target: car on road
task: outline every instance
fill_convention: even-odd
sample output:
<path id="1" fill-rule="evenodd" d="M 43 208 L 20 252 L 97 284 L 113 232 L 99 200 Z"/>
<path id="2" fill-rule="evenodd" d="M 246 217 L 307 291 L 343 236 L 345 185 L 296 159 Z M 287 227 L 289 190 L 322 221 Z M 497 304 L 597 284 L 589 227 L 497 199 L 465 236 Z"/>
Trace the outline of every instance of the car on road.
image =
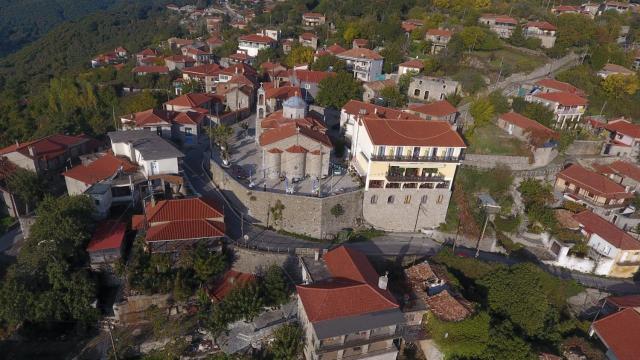
<path id="1" fill-rule="evenodd" d="M 231 166 L 230 171 L 233 177 L 239 180 L 243 180 L 248 179 L 248 175 L 246 170 L 240 166 L 235 164 Z"/>

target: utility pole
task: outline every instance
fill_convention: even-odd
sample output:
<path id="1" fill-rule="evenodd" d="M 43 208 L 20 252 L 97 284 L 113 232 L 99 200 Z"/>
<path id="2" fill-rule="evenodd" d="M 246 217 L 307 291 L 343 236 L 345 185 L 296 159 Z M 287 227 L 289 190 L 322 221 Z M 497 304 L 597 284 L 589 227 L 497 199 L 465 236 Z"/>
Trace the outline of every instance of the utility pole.
<path id="1" fill-rule="evenodd" d="M 485 232 L 489 219 L 489 214 L 486 214 L 485 220 L 482 231 L 477 243 L 475 256 L 476 258 L 479 256 L 480 248 L 479 250 L 480 243 L 482 240 L 484 236 Z"/>
<path id="2" fill-rule="evenodd" d="M 114 341 L 111 330 L 111 325 L 108 321 L 107 323 L 107 329 L 109 334 L 113 352 L 115 360 L 118 360 L 117 352 L 116 350 Z"/>

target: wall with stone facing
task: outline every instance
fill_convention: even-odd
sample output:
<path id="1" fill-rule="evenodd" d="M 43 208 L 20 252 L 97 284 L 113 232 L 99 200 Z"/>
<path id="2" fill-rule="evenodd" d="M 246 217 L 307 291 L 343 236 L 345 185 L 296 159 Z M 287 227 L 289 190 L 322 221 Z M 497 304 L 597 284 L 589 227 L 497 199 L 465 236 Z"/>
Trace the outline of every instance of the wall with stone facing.
<path id="1" fill-rule="evenodd" d="M 321 239 L 330 239 L 344 228 L 353 228 L 362 220 L 362 190 L 345 193 L 323 198 L 269 192 L 265 192 L 258 189 L 249 189 L 232 177 L 214 161 L 210 161 L 213 181 L 233 206 L 255 222 L 264 226 L 271 226 Z M 282 220 L 275 224 L 269 209 L 279 201 L 285 206 L 282 212 Z M 331 210 L 336 204 L 340 204 L 344 210 L 344 214 L 338 217 L 331 215 Z"/>
<path id="2" fill-rule="evenodd" d="M 603 144 L 602 140 L 593 141 L 581 140 L 576 140 L 568 147 L 565 153 L 568 155 L 598 155 L 602 150 Z"/>
<path id="3" fill-rule="evenodd" d="M 364 219 L 377 228 L 389 231 L 410 232 L 424 228 L 434 228 L 440 225 L 445 219 L 451 195 L 451 191 L 447 189 L 390 189 L 370 189 L 364 193 L 363 210 Z M 421 204 L 424 195 L 428 196 L 426 203 Z M 393 203 L 387 203 L 390 196 L 394 197 Z M 378 197 L 374 204 L 370 199 L 374 196 Z M 409 203 L 405 203 L 406 196 L 411 196 Z"/>
<path id="4" fill-rule="evenodd" d="M 513 170 L 524 170 L 532 168 L 528 157 L 522 156 L 511 156 L 491 155 L 469 154 L 465 154 L 465 158 L 463 161 L 463 165 L 481 168 L 493 168 L 500 164 L 506 165 Z"/>

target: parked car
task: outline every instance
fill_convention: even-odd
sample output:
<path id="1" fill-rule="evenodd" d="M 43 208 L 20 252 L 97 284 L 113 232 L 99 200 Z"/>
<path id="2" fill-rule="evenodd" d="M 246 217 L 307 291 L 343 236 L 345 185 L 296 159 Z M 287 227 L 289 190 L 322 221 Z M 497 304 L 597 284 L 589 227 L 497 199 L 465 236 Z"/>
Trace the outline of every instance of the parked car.
<path id="1" fill-rule="evenodd" d="M 230 169 L 231 173 L 233 177 L 240 180 L 244 180 L 248 178 L 248 175 L 244 168 L 238 165 L 232 165 Z"/>

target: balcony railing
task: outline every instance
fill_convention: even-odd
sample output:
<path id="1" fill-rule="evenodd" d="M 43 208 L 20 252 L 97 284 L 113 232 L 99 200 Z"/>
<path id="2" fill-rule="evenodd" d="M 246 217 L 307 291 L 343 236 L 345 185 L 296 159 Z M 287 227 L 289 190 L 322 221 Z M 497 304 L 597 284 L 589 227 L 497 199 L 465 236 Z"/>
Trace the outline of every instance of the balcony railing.
<path id="1" fill-rule="evenodd" d="M 407 175 L 395 174 L 386 174 L 387 180 L 391 182 L 437 182 L 444 181 L 444 175 L 428 176 Z"/>
<path id="2" fill-rule="evenodd" d="M 371 158 L 374 161 L 392 161 L 415 162 L 458 162 L 464 159 L 464 156 L 417 156 L 395 155 L 372 155 Z"/>
<path id="3" fill-rule="evenodd" d="M 394 332 L 389 332 L 377 334 L 372 334 L 367 338 L 361 338 L 350 340 L 346 339 L 344 343 L 333 343 L 325 345 L 321 342 L 316 349 L 316 353 L 325 353 L 347 348 L 355 347 L 380 341 L 394 339 L 402 337 L 404 328 L 401 326 L 397 326 Z"/>

